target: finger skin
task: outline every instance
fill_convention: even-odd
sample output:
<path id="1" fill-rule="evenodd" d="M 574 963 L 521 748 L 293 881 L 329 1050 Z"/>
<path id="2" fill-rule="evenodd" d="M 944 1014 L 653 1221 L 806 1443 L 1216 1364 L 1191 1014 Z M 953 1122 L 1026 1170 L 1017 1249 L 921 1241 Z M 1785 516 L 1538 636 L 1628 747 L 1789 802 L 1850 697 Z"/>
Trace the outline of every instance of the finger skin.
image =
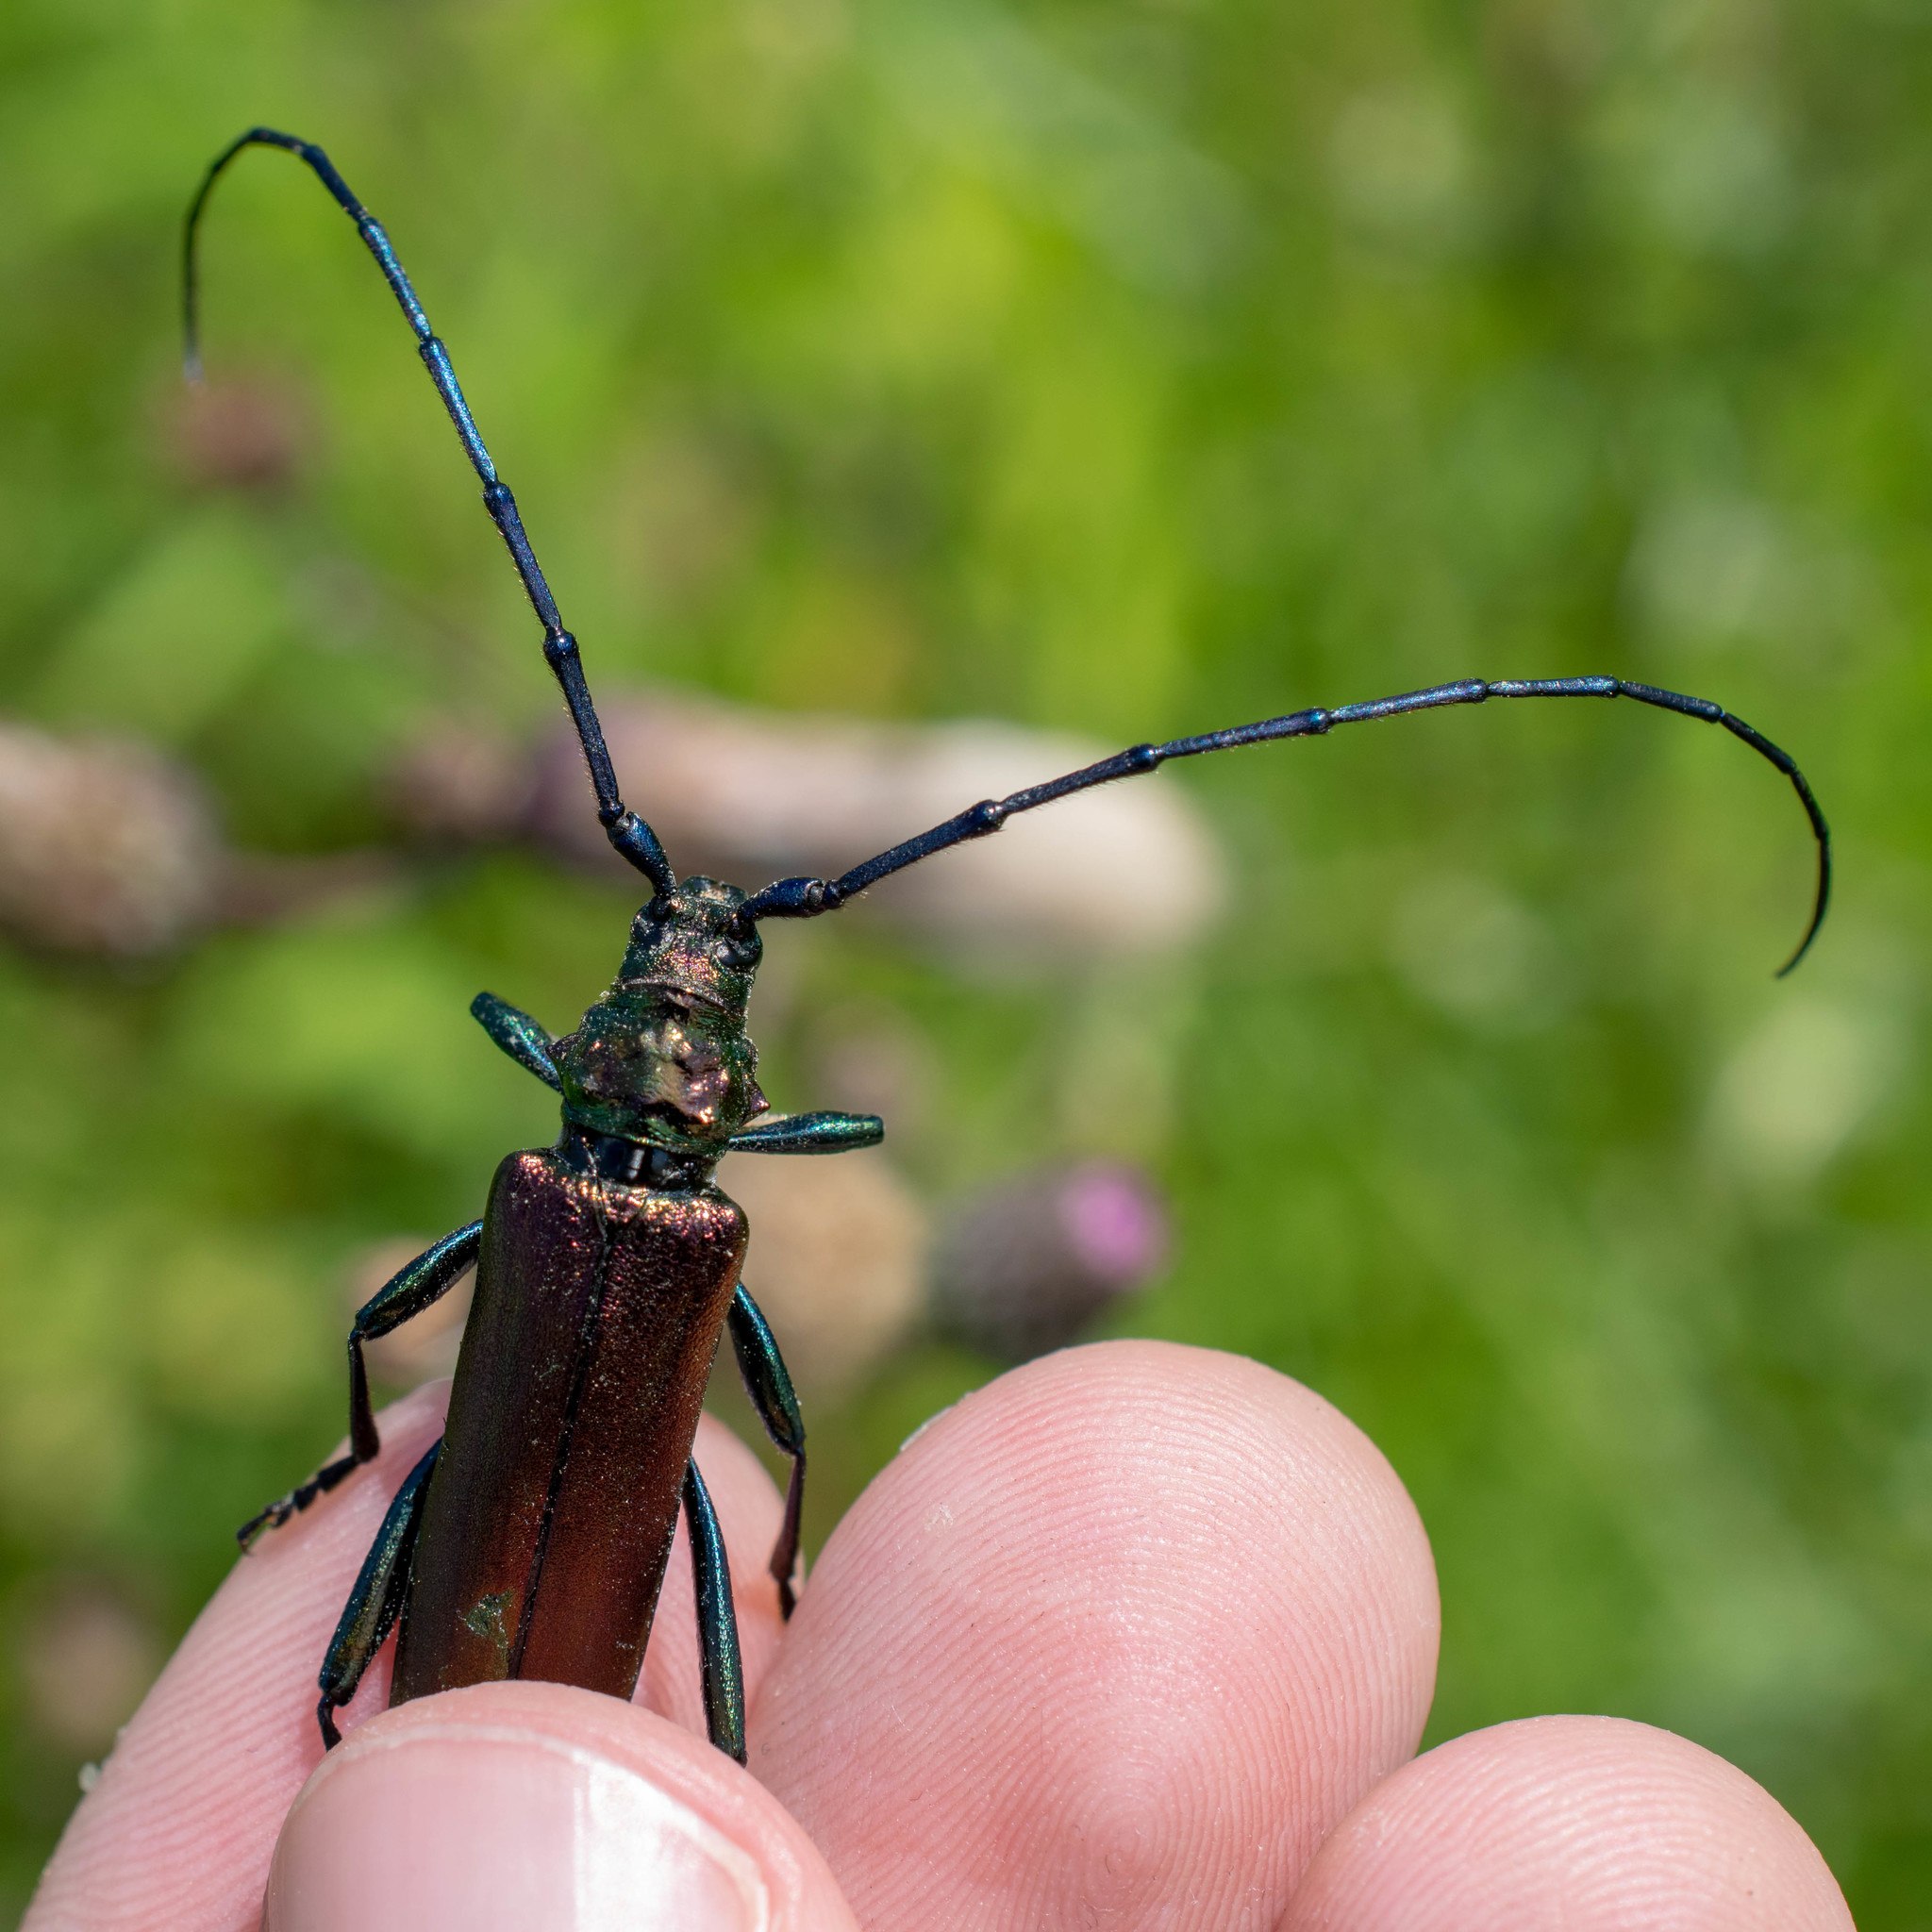
<path id="1" fill-rule="evenodd" d="M 1674 1734 L 1613 1718 L 1565 1716 L 1520 1721 L 1457 1738 L 1411 1763 L 1368 1794 L 1324 1845 L 1282 1925 L 1282 1932 L 1851 1932 L 1852 1920 L 1825 1862 L 1794 1821 L 1758 1785 L 1723 1759 Z"/>
<path id="2" fill-rule="evenodd" d="M 269 1851 L 286 1808 L 322 1753 L 315 1723 L 316 1674 L 349 1588 L 392 1493 L 441 1427 L 441 1391 L 425 1391 L 390 1409 L 383 1418 L 384 1449 L 376 1463 L 242 1557 L 196 1622 L 119 1740 L 97 1783 L 74 1814 L 30 1907 L 23 1932 L 146 1927 L 168 1932 L 239 1932 L 257 1924 Z M 365 1684 L 358 1702 L 386 1695 L 386 1670 L 381 1687 Z"/>
<path id="3" fill-rule="evenodd" d="M 30 1904 L 23 1932 L 224 1932 L 256 1927 L 270 1852 L 289 1806 L 323 1756 L 315 1720 L 318 1670 L 355 1576 L 395 1489 L 441 1427 L 447 1383 L 424 1388 L 384 1412 L 382 1457 L 237 1562 L 125 1728 L 94 1790 L 79 1804 Z M 775 1595 L 754 1553 L 769 1543 L 782 1506 L 752 1454 L 708 1417 L 700 1428 L 700 1458 L 717 1503 L 732 1561 L 748 1674 L 762 1670 L 778 1639 Z M 680 1531 L 641 1690 L 702 1732 L 688 1546 Z M 388 1702 L 391 1647 L 384 1648 L 342 1718 L 345 1733 Z"/>
<path id="4" fill-rule="evenodd" d="M 610 1927 L 659 1927 L 671 1932 L 858 1932 L 829 1872 L 797 1823 L 737 1764 L 671 1721 L 594 1692 L 530 1681 L 475 1686 L 379 1712 L 327 1757 L 297 1798 L 274 1856 L 263 1932 L 595 1932 Z"/>
<path id="5" fill-rule="evenodd" d="M 752 1716 L 752 1769 L 802 1819 L 864 1925 L 980 1928 L 1274 1926 L 1322 1837 L 1365 1790 L 1412 1754 L 1431 1698 L 1438 1629 L 1434 1569 L 1415 1509 L 1378 1451 L 1336 1409 L 1287 1377 L 1238 1357 L 1156 1342 L 1112 1342 L 1050 1356 L 1002 1377 L 927 1426 L 873 1485 L 828 1542 Z"/>

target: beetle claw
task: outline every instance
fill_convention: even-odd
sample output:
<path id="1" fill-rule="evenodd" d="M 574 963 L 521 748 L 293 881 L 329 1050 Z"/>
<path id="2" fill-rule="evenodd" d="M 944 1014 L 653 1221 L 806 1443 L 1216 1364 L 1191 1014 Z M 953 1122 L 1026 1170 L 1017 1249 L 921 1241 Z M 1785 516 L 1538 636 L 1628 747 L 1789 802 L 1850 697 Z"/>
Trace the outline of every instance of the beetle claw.
<path id="1" fill-rule="evenodd" d="M 353 1453 L 323 1467 L 316 1474 L 294 1490 L 273 1502 L 237 1530 L 237 1541 L 246 1553 L 267 1529 L 283 1527 L 293 1516 L 308 1507 L 320 1495 L 333 1489 L 366 1459 Z"/>
<path id="2" fill-rule="evenodd" d="M 288 1505 L 289 1498 L 285 1495 L 248 1519 L 236 1533 L 236 1541 L 241 1544 L 243 1557 L 258 1542 L 267 1530 L 277 1530 L 294 1514 Z"/>

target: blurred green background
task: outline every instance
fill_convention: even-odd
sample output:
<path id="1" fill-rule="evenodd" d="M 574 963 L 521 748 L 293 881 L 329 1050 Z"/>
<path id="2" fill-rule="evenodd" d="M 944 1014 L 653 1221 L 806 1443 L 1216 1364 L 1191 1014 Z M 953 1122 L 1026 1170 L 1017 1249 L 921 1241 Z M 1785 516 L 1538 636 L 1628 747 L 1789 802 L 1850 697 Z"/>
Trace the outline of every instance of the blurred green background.
<path id="1" fill-rule="evenodd" d="M 1810 862 L 1798 809 L 1777 778 L 1721 735 L 1620 705 L 1462 711 L 1192 766 L 1177 776 L 1224 838 L 1241 901 L 1208 941 L 1161 964 L 975 981 L 874 925 L 774 932 L 791 991 L 762 1034 L 774 1103 L 810 1106 L 815 1020 L 857 999 L 923 1043 L 933 1094 L 901 1163 L 934 1196 L 1051 1156 L 1131 1154 L 1172 1190 L 1179 1234 L 1169 1277 L 1116 1326 L 1250 1352 L 1329 1394 L 1383 1444 L 1426 1517 L 1445 1592 L 1441 1688 L 1430 1737 L 1544 1709 L 1609 1710 L 1683 1730 L 1760 1778 L 1818 1838 L 1867 1928 L 1920 1924 L 1932 1877 L 1932 1356 L 1919 1041 L 1927 987 L 1932 589 L 1932 11 L 1921 0 L 1049 1 L 707 0 L 702 4 L 17 0 L 0 15 L 0 705 L 25 720 L 145 732 L 208 777 L 238 842 L 292 856 L 350 850 L 379 835 L 375 775 L 412 728 L 455 708 L 517 731 L 553 715 L 532 625 L 390 300 L 336 209 L 291 161 L 256 156 L 225 185 L 208 240 L 209 365 L 272 386 L 299 418 L 301 463 L 278 490 L 194 488 L 175 451 L 176 223 L 205 160 L 257 119 L 323 141 L 397 240 L 602 683 L 658 678 L 763 705 L 913 719 L 989 714 L 1125 742 L 1453 677 L 1608 671 L 1712 694 L 1794 749 L 1835 821 L 1842 890 L 1819 951 L 1790 982 L 1770 975 L 1801 926 Z M 465 858 L 134 968 L 0 953 L 0 1913 L 17 1909 L 117 1715 L 46 1717 L 58 1633 L 92 1604 L 137 1684 L 225 1571 L 230 1525 L 309 1466 L 340 1430 L 343 1267 L 373 1241 L 468 1220 L 500 1151 L 549 1138 L 549 1099 L 477 1035 L 464 1006 L 486 984 L 561 1025 L 609 975 L 630 909 L 623 888 L 502 853 Z M 920 1416 L 992 1371 L 959 1351 L 920 1346 L 814 1424 L 813 1540 Z"/>

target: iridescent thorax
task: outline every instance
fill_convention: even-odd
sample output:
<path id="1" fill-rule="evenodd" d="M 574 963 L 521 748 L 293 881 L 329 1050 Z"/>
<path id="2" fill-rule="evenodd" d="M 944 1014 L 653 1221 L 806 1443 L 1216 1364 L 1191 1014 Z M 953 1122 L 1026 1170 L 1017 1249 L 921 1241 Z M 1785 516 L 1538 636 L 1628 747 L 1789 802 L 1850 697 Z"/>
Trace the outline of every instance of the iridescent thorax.
<path id="1" fill-rule="evenodd" d="M 745 1029 L 746 1006 L 763 948 L 757 928 L 740 916 L 745 894 L 729 885 L 695 875 L 652 899 L 637 915 L 617 977 L 608 991 L 590 1007 L 576 1030 L 555 1043 L 567 1120 L 595 1134 L 618 1136 L 683 1152 L 722 1151 L 730 1135 L 769 1106 L 756 1080 L 757 1051 Z"/>

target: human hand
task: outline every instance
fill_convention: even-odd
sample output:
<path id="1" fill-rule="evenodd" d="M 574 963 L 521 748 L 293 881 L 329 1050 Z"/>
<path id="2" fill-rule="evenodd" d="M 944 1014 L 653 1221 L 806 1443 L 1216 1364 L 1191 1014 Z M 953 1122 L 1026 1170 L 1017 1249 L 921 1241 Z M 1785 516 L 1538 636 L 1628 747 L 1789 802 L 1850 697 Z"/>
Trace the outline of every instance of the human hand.
<path id="1" fill-rule="evenodd" d="M 387 1499 L 439 1428 L 442 1393 L 425 1390 L 387 1413 L 382 1460 L 240 1564 L 183 1643 L 72 1822 L 26 1920 L 27 1932 L 240 1932 L 264 1919 L 271 1932 L 603 1932 L 603 1927 L 826 1932 L 854 1928 L 1280 1927 L 1282 1932 L 1824 1932 L 1852 1924 L 1829 1872 L 1796 1824 L 1744 1774 L 1682 1739 L 1616 1719 L 1550 1717 L 1474 1733 L 1413 1759 L 1433 1689 L 1439 1619 L 1432 1557 L 1412 1505 L 1374 1446 L 1320 1397 L 1249 1360 L 1163 1344 L 1120 1341 L 1051 1356 L 1004 1376 L 926 1426 L 868 1491 L 830 1540 L 788 1627 L 763 1569 L 780 1505 L 753 1454 L 708 1419 L 698 1452 L 726 1534 L 751 1698 L 749 1774 L 703 1742 L 689 1561 L 681 1532 L 635 1705 L 542 1683 L 491 1684 L 386 1710 L 386 1658 L 344 1715 L 346 1741 L 317 1769 L 313 1674 Z"/>

